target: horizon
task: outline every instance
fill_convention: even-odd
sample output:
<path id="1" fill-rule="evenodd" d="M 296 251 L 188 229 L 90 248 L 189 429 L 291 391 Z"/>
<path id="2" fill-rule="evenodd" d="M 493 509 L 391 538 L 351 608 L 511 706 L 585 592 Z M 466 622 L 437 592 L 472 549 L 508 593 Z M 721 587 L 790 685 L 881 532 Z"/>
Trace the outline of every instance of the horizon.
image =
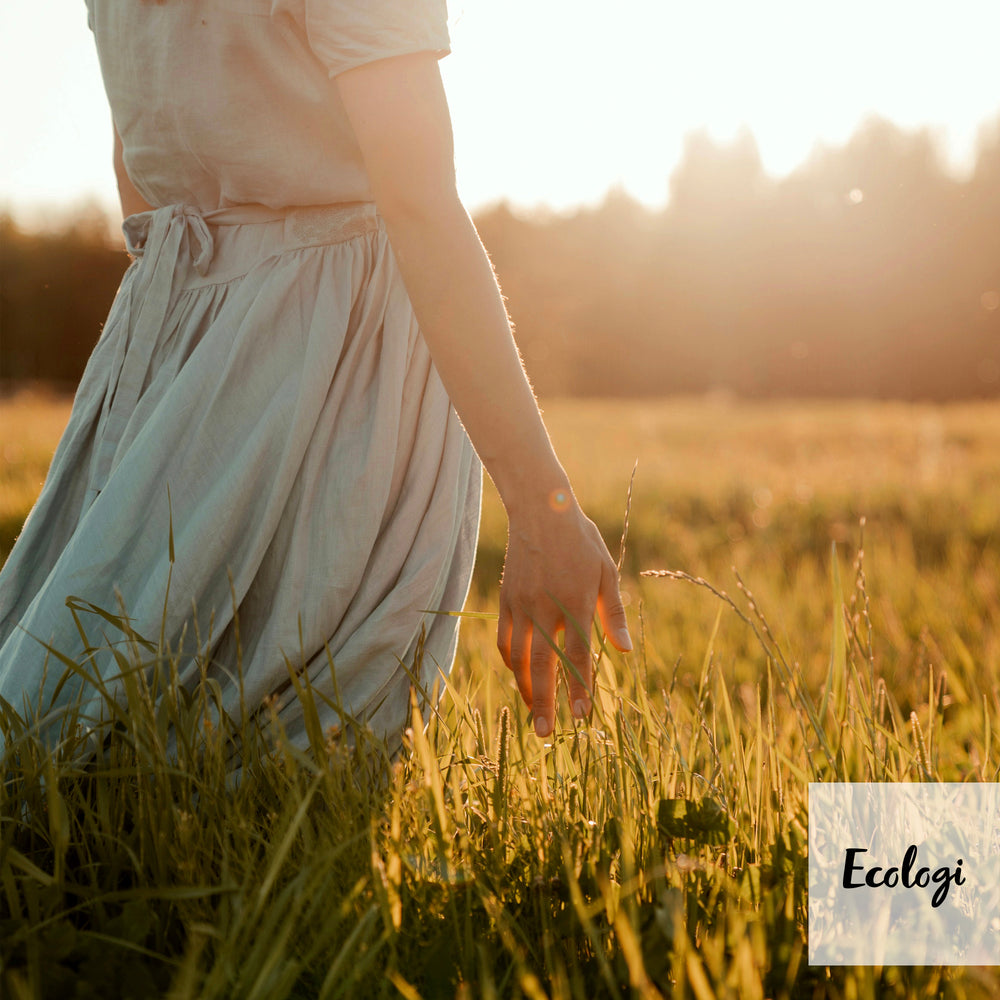
<path id="1" fill-rule="evenodd" d="M 801 160 L 781 174 L 768 170 L 755 134 L 745 126 L 730 137 L 720 139 L 705 128 L 697 128 L 683 135 L 681 153 L 664 176 L 665 197 L 658 201 L 644 200 L 617 179 L 591 198 L 563 205 L 552 205 L 545 202 L 521 203 L 503 194 L 476 204 L 466 203 L 471 216 L 483 216 L 505 209 L 517 218 L 526 221 L 544 221 L 570 217 L 598 209 L 618 199 L 629 201 L 650 214 L 665 212 L 671 208 L 670 182 L 685 160 L 690 144 L 705 140 L 723 154 L 734 151 L 749 142 L 759 158 L 763 175 L 768 182 L 778 186 L 809 169 L 814 162 L 825 154 L 845 149 L 874 126 L 884 125 L 904 136 L 916 139 L 926 137 L 933 152 L 935 164 L 943 177 L 960 184 L 972 180 L 980 154 L 989 142 L 1000 142 L 1000 109 L 998 105 L 996 116 L 981 124 L 976 146 L 967 162 L 956 163 L 948 158 L 946 146 L 939 132 L 926 125 L 908 129 L 889 119 L 875 113 L 865 116 L 841 144 L 818 140 Z M 95 191 L 83 192 L 73 200 L 34 203 L 21 208 L 0 197 L 0 217 L 8 217 L 20 231 L 28 233 L 58 233 L 99 213 L 106 217 L 111 238 L 118 237 L 121 218 L 118 203 L 102 199 Z M 847 196 L 854 197 L 855 188 Z"/>

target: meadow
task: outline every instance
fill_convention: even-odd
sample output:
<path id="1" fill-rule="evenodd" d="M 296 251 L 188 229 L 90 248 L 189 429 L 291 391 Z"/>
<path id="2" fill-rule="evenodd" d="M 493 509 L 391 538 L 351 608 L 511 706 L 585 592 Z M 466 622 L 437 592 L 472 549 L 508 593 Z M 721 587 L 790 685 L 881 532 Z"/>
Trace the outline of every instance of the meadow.
<path id="1" fill-rule="evenodd" d="M 0 721 L 9 742 L 0 792 L 0 994 L 11 997 L 334 998 L 767 998 L 992 997 L 1000 993 L 1000 971 L 986 968 L 812 967 L 807 962 L 807 785 L 809 781 L 997 781 L 1000 776 L 1000 549 L 996 526 L 1000 513 L 1000 403 L 931 406 L 857 402 L 749 403 L 718 396 L 661 401 L 548 401 L 545 416 L 579 496 L 621 562 L 635 652 L 601 651 L 591 725 L 575 725 L 565 710 L 550 741 L 539 742 L 495 649 L 490 619 L 505 544 L 502 509 L 487 489 L 478 566 L 455 669 L 427 726 L 417 710 L 397 759 L 358 730 L 353 746 L 313 729 L 307 753 L 250 719 L 218 719 L 211 684 L 186 692 L 172 683 L 170 664 L 120 626 L 128 705 L 113 705 L 96 751 L 71 738 L 50 754 L 4 709 Z M 0 559 L 7 552 L 37 491 L 69 406 L 63 398 L 27 393 L 0 399 Z"/>

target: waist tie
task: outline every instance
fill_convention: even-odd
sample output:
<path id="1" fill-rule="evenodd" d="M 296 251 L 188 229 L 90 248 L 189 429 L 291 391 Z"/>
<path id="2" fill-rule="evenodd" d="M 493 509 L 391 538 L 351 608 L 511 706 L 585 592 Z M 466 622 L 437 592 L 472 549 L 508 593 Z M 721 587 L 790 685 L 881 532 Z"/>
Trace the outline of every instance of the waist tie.
<path id="1" fill-rule="evenodd" d="M 191 205 L 171 205 L 130 216 L 122 223 L 127 250 L 134 259 L 135 274 L 128 286 L 123 328 L 116 343 L 100 420 L 99 440 L 91 469 L 91 489 L 100 493 L 110 475 L 120 440 L 141 396 L 143 386 L 178 286 L 182 284 L 192 267 L 204 278 L 210 269 L 216 248 L 211 227 L 284 222 L 283 249 L 341 242 L 380 227 L 373 203 L 352 204 L 275 209 L 257 205 L 243 205 L 203 213 Z"/>
<path id="2" fill-rule="evenodd" d="M 122 226 L 128 252 L 135 260 L 135 273 L 128 287 L 123 327 L 116 344 L 101 414 L 99 439 L 91 472 L 91 488 L 98 493 L 102 490 L 111 472 L 116 452 L 128 421 L 138 403 L 155 348 L 173 298 L 178 272 L 188 270 L 182 264 L 182 254 L 202 276 L 208 271 L 214 252 L 214 240 L 203 215 L 194 206 L 173 205 L 129 216 Z M 147 335 L 134 336 L 137 329 Z"/>

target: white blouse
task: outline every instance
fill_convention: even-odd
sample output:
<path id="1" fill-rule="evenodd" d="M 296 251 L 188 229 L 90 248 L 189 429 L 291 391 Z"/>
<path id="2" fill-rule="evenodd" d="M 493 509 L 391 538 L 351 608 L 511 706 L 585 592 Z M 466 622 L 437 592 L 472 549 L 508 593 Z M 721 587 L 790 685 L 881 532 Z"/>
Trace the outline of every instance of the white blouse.
<path id="1" fill-rule="evenodd" d="M 272 208 L 368 201 L 372 198 L 361 155 L 332 79 L 337 74 L 378 59 L 424 51 L 445 55 L 449 48 L 445 0 L 86 0 L 114 122 L 123 142 L 126 171 L 141 194 L 151 205 L 188 204 L 206 211 L 243 204 L 261 204 Z"/>

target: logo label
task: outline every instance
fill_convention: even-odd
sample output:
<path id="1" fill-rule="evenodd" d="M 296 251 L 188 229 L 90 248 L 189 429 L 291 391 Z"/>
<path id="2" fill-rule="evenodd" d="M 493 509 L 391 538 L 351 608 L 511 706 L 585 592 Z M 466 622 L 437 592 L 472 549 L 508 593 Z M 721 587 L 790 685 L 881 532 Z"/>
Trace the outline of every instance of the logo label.
<path id="1" fill-rule="evenodd" d="M 813 783 L 809 787 L 809 962 L 816 965 L 1000 965 L 1000 784 L 898 783 L 863 784 Z"/>

